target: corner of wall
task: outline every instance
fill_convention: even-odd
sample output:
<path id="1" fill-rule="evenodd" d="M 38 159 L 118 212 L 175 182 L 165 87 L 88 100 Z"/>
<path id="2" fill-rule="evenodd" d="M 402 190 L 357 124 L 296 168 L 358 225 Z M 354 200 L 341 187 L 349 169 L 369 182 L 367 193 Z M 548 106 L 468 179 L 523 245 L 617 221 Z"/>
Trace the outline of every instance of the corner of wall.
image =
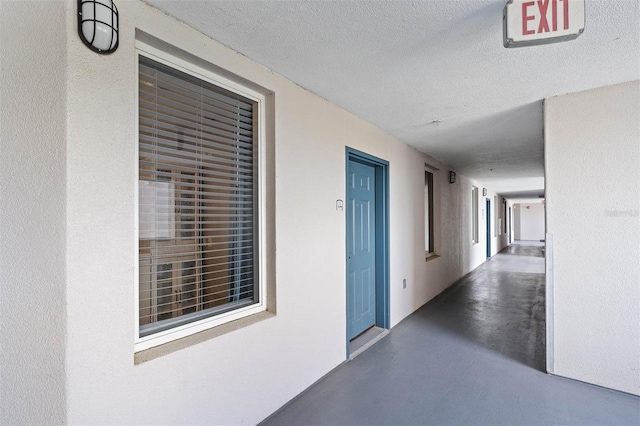
<path id="1" fill-rule="evenodd" d="M 550 98 L 545 101 L 545 160 L 547 235 L 552 236 L 553 264 L 548 266 L 548 276 L 552 277 L 553 370 L 555 374 L 635 394 L 640 394 L 640 372 L 637 367 L 640 356 L 640 328 L 636 325 L 640 312 L 640 267 L 637 260 L 640 256 L 640 222 L 639 218 L 640 202 L 640 144 L 640 80 L 629 82 Z"/>

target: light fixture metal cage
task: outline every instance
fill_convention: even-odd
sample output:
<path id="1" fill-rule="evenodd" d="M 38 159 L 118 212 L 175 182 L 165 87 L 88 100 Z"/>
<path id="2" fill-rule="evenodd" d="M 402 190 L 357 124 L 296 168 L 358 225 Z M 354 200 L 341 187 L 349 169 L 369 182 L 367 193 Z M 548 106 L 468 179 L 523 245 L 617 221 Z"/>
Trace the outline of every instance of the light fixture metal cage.
<path id="1" fill-rule="evenodd" d="M 114 52 L 118 48 L 119 42 L 119 18 L 118 11 L 112 0 L 78 0 L 78 32 L 81 39 L 86 46 L 95 52 L 102 54 L 109 54 Z"/>

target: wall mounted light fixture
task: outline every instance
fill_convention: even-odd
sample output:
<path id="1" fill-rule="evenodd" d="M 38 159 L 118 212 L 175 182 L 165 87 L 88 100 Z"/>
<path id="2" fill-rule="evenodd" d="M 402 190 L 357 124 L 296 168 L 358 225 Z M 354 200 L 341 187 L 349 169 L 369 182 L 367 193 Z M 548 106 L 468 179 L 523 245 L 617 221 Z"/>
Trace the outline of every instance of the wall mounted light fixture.
<path id="1" fill-rule="evenodd" d="M 452 184 L 456 182 L 456 173 L 454 171 L 450 171 L 449 174 L 449 183 Z"/>
<path id="2" fill-rule="evenodd" d="M 119 27 L 118 12 L 116 7 L 112 0 L 78 0 L 78 32 L 81 39 L 85 45 L 95 52 L 102 54 L 109 54 L 115 51 L 118 47 L 119 42 L 118 31 Z"/>
<path id="3" fill-rule="evenodd" d="M 487 188 L 483 188 L 483 196 L 486 196 L 487 194 Z"/>

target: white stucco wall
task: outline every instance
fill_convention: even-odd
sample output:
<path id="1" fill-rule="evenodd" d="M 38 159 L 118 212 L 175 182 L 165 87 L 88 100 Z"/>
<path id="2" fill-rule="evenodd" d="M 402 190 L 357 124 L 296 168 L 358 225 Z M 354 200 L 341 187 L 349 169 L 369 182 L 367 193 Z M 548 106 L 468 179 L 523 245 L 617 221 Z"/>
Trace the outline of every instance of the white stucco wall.
<path id="1" fill-rule="evenodd" d="M 541 203 L 523 203 L 520 208 L 520 240 L 535 241 L 543 240 L 545 237 L 545 218 L 544 205 Z"/>
<path id="2" fill-rule="evenodd" d="M 65 176 L 66 38 L 64 25 L 59 25 L 66 20 L 64 3 L 58 2 L 29 2 L 29 13 L 47 18 L 34 27 L 32 22 L 25 20 L 25 2 L 0 1 L 0 290 L 0 424 L 61 424 L 65 422 L 65 383 L 64 348 L 66 323 L 65 312 Z"/>
<path id="3" fill-rule="evenodd" d="M 640 153 L 640 81 L 546 99 L 545 104 L 545 133 L 547 230 L 553 235 L 554 339 L 554 373 L 635 394 L 640 394 Z"/>
<path id="4" fill-rule="evenodd" d="M 459 174 L 456 184 L 448 184 L 448 168 L 330 103 L 137 0 L 118 3 L 121 18 L 120 49 L 111 55 L 101 56 L 86 48 L 76 34 L 75 2 L 40 2 L 42 23 L 50 21 L 51 31 L 38 33 L 47 40 L 40 52 L 23 48 L 38 40 L 12 38 L 23 29 L 8 24 L 15 6 L 2 4 L 3 93 L 2 124 L 1 248 L 2 274 L 2 414 L 7 423 L 202 424 L 255 424 L 345 360 L 345 215 L 334 207 L 337 199 L 345 199 L 345 145 L 390 161 L 390 321 L 394 325 L 485 260 L 484 221 L 480 218 L 480 243 L 471 244 L 471 185 L 481 186 Z M 136 28 L 275 94 L 275 222 L 277 315 L 247 327 L 149 361 L 134 365 L 134 304 L 136 125 Z M 440 258 L 424 261 L 424 210 L 422 201 L 425 162 L 441 170 L 436 175 L 438 233 L 436 241 Z M 19 79 L 31 77 L 37 82 L 25 98 L 19 97 Z M 36 3 L 18 1 L 15 12 L 23 14 Z M 25 288 L 41 298 L 25 297 Z M 5 77 L 5 63 L 15 68 Z M 20 342 L 5 352 L 6 345 L 14 341 Z M 3 44 L 8 33 L 15 42 Z M 494 251 L 501 249 L 495 236 Z"/>
<path id="5" fill-rule="evenodd" d="M 516 203 L 514 206 L 514 213 L 515 239 L 527 241 L 538 241 L 545 238 L 545 206 L 541 203 Z"/>
<path id="6" fill-rule="evenodd" d="M 100 420 L 107 423 L 182 423 L 249 424 L 258 422 L 345 360 L 345 214 L 335 209 L 335 200 L 345 198 L 345 145 L 390 161 L 390 273 L 391 325 L 397 323 L 465 273 L 485 260 L 471 249 L 469 230 L 459 225 L 469 223 L 469 182 L 462 176 L 454 186 L 446 183 L 445 168 L 440 179 L 441 205 L 451 223 L 441 228 L 442 235 L 459 232 L 461 238 L 450 244 L 442 241 L 442 258 L 424 261 L 422 189 L 425 163 L 431 160 L 363 121 L 140 2 L 124 2 L 118 6 L 123 17 L 119 51 L 103 58 L 87 50 L 72 31 L 68 31 L 69 81 L 68 183 L 68 419 L 75 424 Z M 134 213 L 135 128 L 137 79 L 135 69 L 134 42 L 136 28 L 275 93 L 277 316 L 226 335 L 138 365 L 133 365 L 133 267 L 135 235 L 133 231 Z M 237 400 L 252 401 L 236 410 Z M 70 27 L 74 20 L 71 6 L 68 17 Z M 99 122 L 94 115 L 104 106 Z M 405 277 L 408 282 L 406 290 L 401 287 Z M 104 81 L 114 83 L 106 90 Z"/>

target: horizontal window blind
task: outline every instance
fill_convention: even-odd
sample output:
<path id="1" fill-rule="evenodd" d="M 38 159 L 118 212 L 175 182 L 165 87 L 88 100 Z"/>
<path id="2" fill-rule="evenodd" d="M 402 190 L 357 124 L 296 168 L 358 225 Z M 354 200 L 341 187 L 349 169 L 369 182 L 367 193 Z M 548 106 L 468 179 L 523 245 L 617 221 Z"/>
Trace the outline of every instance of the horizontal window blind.
<path id="1" fill-rule="evenodd" d="M 140 55 L 139 60 L 139 328 L 141 337 L 253 304 L 258 302 L 257 275 L 257 184 L 256 103 L 250 99 Z"/>

